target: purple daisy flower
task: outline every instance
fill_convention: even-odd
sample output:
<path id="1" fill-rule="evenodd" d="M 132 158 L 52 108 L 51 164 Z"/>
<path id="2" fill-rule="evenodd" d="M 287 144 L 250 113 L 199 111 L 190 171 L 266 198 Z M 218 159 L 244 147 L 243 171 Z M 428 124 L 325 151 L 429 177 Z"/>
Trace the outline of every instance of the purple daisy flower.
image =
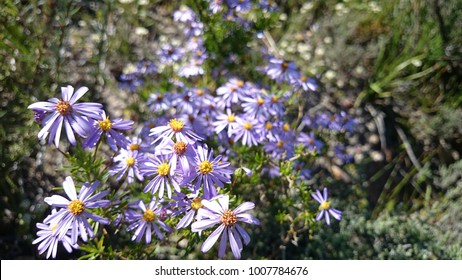
<path id="1" fill-rule="evenodd" d="M 185 179 L 184 183 L 191 183 L 195 186 L 195 190 L 198 190 L 203 184 L 204 190 L 204 198 L 208 199 L 217 195 L 217 191 L 216 186 L 221 188 L 225 185 L 222 183 L 231 183 L 231 175 L 233 172 L 229 162 L 223 162 L 222 156 L 213 157 L 213 150 L 208 150 L 208 147 L 205 143 L 204 146 L 198 145 L 195 160 L 195 166 L 196 164 L 195 172 Z"/>
<path id="2" fill-rule="evenodd" d="M 120 118 L 115 119 L 111 121 L 104 111 L 98 119 L 94 120 L 94 129 L 88 138 L 83 142 L 82 146 L 85 148 L 92 148 L 96 146 L 101 137 L 103 133 L 106 135 L 109 146 L 115 151 L 117 151 L 117 145 L 124 148 L 127 144 L 127 139 L 121 134 L 117 130 L 128 130 L 132 129 L 133 121 L 125 121 Z"/>
<path id="3" fill-rule="evenodd" d="M 39 124 L 42 124 L 43 119 L 47 116 L 46 115 L 47 112 L 42 110 L 36 109 L 32 110 L 34 111 L 34 117 L 35 121 Z"/>
<path id="4" fill-rule="evenodd" d="M 268 103 L 267 111 L 269 114 L 269 116 L 280 116 L 282 117 L 285 113 L 285 108 L 284 103 L 286 100 L 287 99 L 286 96 L 280 97 L 279 97 L 275 95 L 269 95 L 268 98 L 269 102 Z"/>
<path id="5" fill-rule="evenodd" d="M 186 23 L 190 23 L 195 21 L 196 19 L 196 15 L 193 10 L 192 10 L 186 6 L 181 6 L 179 10 L 175 11 L 173 15 L 175 21 Z"/>
<path id="6" fill-rule="evenodd" d="M 88 131 L 92 129 L 86 117 L 95 119 L 98 118 L 102 111 L 102 105 L 98 103 L 91 103 L 87 102 L 81 103 L 75 103 L 88 91 L 88 87 L 82 87 L 74 92 L 74 88 L 69 85 L 66 87 L 61 87 L 62 99 L 54 98 L 49 99 L 48 102 L 37 102 L 28 106 L 28 109 L 31 109 L 35 111 L 46 111 L 48 115 L 42 120 L 43 127 L 38 134 L 38 138 L 42 140 L 49 136 L 48 145 L 54 140 L 55 147 L 58 147 L 60 139 L 62 127 L 65 127 L 67 138 L 72 145 L 76 145 L 76 141 L 74 132 L 82 137 L 86 137 Z"/>
<path id="7" fill-rule="evenodd" d="M 238 123 L 236 122 L 236 118 L 237 118 L 230 108 L 226 109 L 226 113 L 218 113 L 216 117 L 216 121 L 212 123 L 215 128 L 214 132 L 218 134 L 222 131 L 227 127 L 228 127 L 227 133 L 229 137 L 230 136 L 232 131 L 237 127 Z"/>
<path id="8" fill-rule="evenodd" d="M 301 89 L 306 92 L 310 92 L 316 91 L 317 87 L 316 81 L 303 75 L 291 81 L 291 84 L 295 91 Z"/>
<path id="9" fill-rule="evenodd" d="M 71 253 L 73 249 L 79 249 L 79 244 L 73 244 L 71 240 L 70 231 L 60 239 L 56 231 L 57 226 L 55 225 L 53 226 L 48 224 L 40 223 L 35 224 L 39 230 L 37 233 L 38 238 L 33 241 L 32 244 L 40 243 L 38 247 L 39 254 L 42 255 L 46 250 L 47 252 L 46 256 L 47 260 L 51 255 L 52 258 L 56 258 L 59 241 L 62 244 L 68 253 Z M 53 214 L 57 211 L 54 209 Z"/>
<path id="10" fill-rule="evenodd" d="M 246 97 L 242 98 L 242 107 L 246 115 L 250 118 L 258 118 L 259 116 L 263 116 L 268 117 L 269 115 L 268 107 L 269 103 L 267 96 L 262 96 L 262 95 L 258 93 L 250 97 Z"/>
<path id="11" fill-rule="evenodd" d="M 320 154 L 321 150 L 324 145 L 322 141 L 318 140 L 314 134 L 314 132 L 311 132 L 308 134 L 301 132 L 297 139 L 297 143 L 299 143 L 305 146 L 305 147 L 308 151 L 313 152 Z"/>
<path id="12" fill-rule="evenodd" d="M 265 144 L 264 149 L 267 154 L 270 154 L 271 158 L 280 159 L 284 159 L 292 157 L 294 154 L 294 145 L 292 141 L 283 138 L 278 135 L 276 135 L 275 141 L 270 141 Z"/>
<path id="13" fill-rule="evenodd" d="M 345 164 L 353 162 L 354 157 L 352 156 L 354 155 L 348 154 L 348 153 L 344 145 L 336 145 L 334 148 L 334 153 L 336 158 L 338 158 L 341 162 Z"/>
<path id="14" fill-rule="evenodd" d="M 208 0 L 209 4 L 208 10 L 215 14 L 223 10 L 223 0 Z"/>
<path id="15" fill-rule="evenodd" d="M 236 142 L 242 138 L 242 144 L 250 147 L 256 145 L 258 145 L 262 138 L 261 132 L 262 130 L 262 124 L 256 119 L 237 118 L 236 121 L 238 124 L 232 131 L 232 135 L 231 137 L 234 142 Z"/>
<path id="16" fill-rule="evenodd" d="M 191 228 L 193 232 L 200 232 L 218 224 L 219 225 L 204 242 L 200 250 L 205 253 L 208 252 L 221 236 L 218 254 L 220 258 L 224 257 L 227 245 L 229 239 L 230 246 L 234 256 L 236 259 L 240 259 L 243 246 L 243 242 L 246 246 L 250 241 L 250 235 L 236 222 L 241 222 L 258 225 L 260 221 L 246 212 L 254 208 L 256 206 L 251 202 L 244 202 L 233 210 L 229 210 L 229 196 L 224 195 L 214 200 L 210 201 L 204 200 L 201 202 L 204 207 L 199 209 L 197 214 L 200 219 L 192 224 Z"/>
<path id="17" fill-rule="evenodd" d="M 234 9 L 235 9 L 236 12 L 242 12 L 250 10 L 252 7 L 252 2 L 251 4 L 250 0 L 227 0 L 227 2 L 228 6 Z"/>
<path id="18" fill-rule="evenodd" d="M 319 209 L 320 211 L 316 217 L 317 221 L 321 220 L 324 216 L 325 219 L 327 224 L 330 225 L 330 215 L 332 215 L 335 219 L 340 220 L 341 220 L 342 216 L 342 212 L 338 210 L 331 207 L 330 204 L 332 204 L 328 200 L 328 195 L 327 188 L 323 188 L 323 194 L 318 190 L 316 190 L 316 193 L 312 193 L 311 195 L 316 201 L 320 203 Z"/>
<path id="19" fill-rule="evenodd" d="M 218 97 L 221 97 L 220 102 L 217 104 L 223 103 L 226 107 L 230 107 L 234 104 L 238 103 L 245 95 L 244 90 L 245 85 L 244 81 L 236 79 L 237 78 L 232 78 L 224 85 L 218 88 L 217 87 L 216 93 Z"/>
<path id="20" fill-rule="evenodd" d="M 109 220 L 107 219 L 87 211 L 87 209 L 99 208 L 108 206 L 111 202 L 108 200 L 99 200 L 108 194 L 108 190 L 92 195 L 96 190 L 99 185 L 99 181 L 96 181 L 92 184 L 86 183 L 81 187 L 78 197 L 77 195 L 74 182 L 72 178 L 68 176 L 63 183 L 63 188 L 66 194 L 69 199 L 59 195 L 55 195 L 45 198 L 45 202 L 54 207 L 61 208 L 59 211 L 47 217 L 43 222 L 49 224 L 56 225 L 56 230 L 61 240 L 71 229 L 71 238 L 72 244 L 76 244 L 78 235 L 80 235 L 83 241 L 87 241 L 88 237 L 93 238 L 94 233 L 92 228 L 87 219 L 91 219 L 102 224 L 109 224 Z"/>
<path id="21" fill-rule="evenodd" d="M 162 139 L 162 140 L 167 138 L 171 139 L 174 135 L 177 141 L 181 141 L 186 143 L 193 144 L 197 141 L 204 140 L 202 138 L 192 131 L 189 127 L 185 126 L 182 120 L 176 119 L 171 119 L 167 125 L 155 127 L 150 130 L 149 136 L 158 136 L 152 143 L 153 144 L 157 142 Z"/>
<path id="22" fill-rule="evenodd" d="M 151 93 L 148 98 L 147 102 L 146 103 L 150 110 L 157 113 L 160 112 L 164 112 L 168 111 L 171 107 L 171 102 L 168 97 L 170 95 L 167 93 L 162 94 L 160 93 Z"/>
<path id="23" fill-rule="evenodd" d="M 154 62 L 144 59 L 137 63 L 136 69 L 138 74 L 144 76 L 149 75 L 153 75 L 157 73 L 158 68 L 156 64 Z"/>
<path id="24" fill-rule="evenodd" d="M 178 76 L 188 78 L 194 76 L 202 75 L 204 74 L 204 70 L 202 66 L 201 67 L 202 62 L 200 60 L 196 59 L 191 59 L 188 64 L 182 66 L 178 71 Z"/>
<path id="25" fill-rule="evenodd" d="M 152 233 L 155 232 L 157 236 L 161 241 L 165 238 L 160 230 L 160 228 L 169 233 L 173 230 L 160 219 L 163 214 L 163 209 L 160 203 L 154 197 L 150 203 L 147 208 L 143 201 L 140 200 L 137 207 L 143 211 L 143 213 L 139 213 L 138 211 L 131 211 L 127 216 L 128 221 L 132 224 L 126 229 L 129 231 L 136 230 L 132 238 L 132 241 L 140 242 L 144 234 L 146 243 L 151 243 Z"/>
<path id="26" fill-rule="evenodd" d="M 189 174 L 193 168 L 192 163 L 196 154 L 195 148 L 190 144 L 180 141 L 174 142 L 170 139 L 166 139 L 165 141 L 162 141 L 162 145 L 157 146 L 155 154 L 164 156 L 168 158 L 172 167 L 175 168 L 178 166 L 183 172 L 185 174 Z"/>
<path id="27" fill-rule="evenodd" d="M 178 61 L 184 56 L 185 52 L 182 48 L 171 46 L 173 45 L 165 45 L 161 47 L 157 54 L 158 54 L 160 61 L 160 62 L 168 64 L 173 63 Z"/>
<path id="28" fill-rule="evenodd" d="M 267 75 L 272 79 L 278 82 L 284 81 L 286 82 L 290 82 L 299 78 L 300 74 L 297 69 L 295 63 L 275 58 L 271 58 L 268 65 L 265 70 Z"/>
<path id="29" fill-rule="evenodd" d="M 174 207 L 179 209 L 172 214 L 172 216 L 177 216 L 181 214 L 185 214 L 177 224 L 176 229 L 185 228 L 190 225 L 193 221 L 196 214 L 199 209 L 203 207 L 202 203 L 202 199 L 197 191 L 189 196 L 182 193 L 177 193 L 177 195 L 172 197 L 174 201 L 171 205 Z"/>
<path id="30" fill-rule="evenodd" d="M 181 192 L 180 187 L 175 176 L 178 176 L 180 174 L 175 174 L 177 168 L 170 163 L 172 162 L 168 162 L 166 158 L 162 156 L 158 156 L 153 158 L 149 158 L 141 164 L 140 170 L 143 176 L 155 176 L 144 188 L 144 192 L 150 192 L 153 194 L 158 193 L 159 198 L 162 198 L 164 194 L 164 189 L 167 189 L 167 194 L 168 198 L 172 198 L 172 192 L 171 187 L 172 185 L 176 192 Z"/>
<path id="31" fill-rule="evenodd" d="M 139 181 L 143 181 L 144 178 L 139 169 L 139 164 L 145 160 L 144 154 L 140 153 L 136 150 L 129 151 L 124 149 L 121 149 L 118 155 L 112 161 L 118 164 L 112 166 L 108 171 L 110 175 L 114 176 L 117 175 L 116 180 L 121 180 L 126 173 L 127 175 L 127 180 L 129 184 L 133 183 L 135 176 Z"/>
<path id="32" fill-rule="evenodd" d="M 263 128 L 262 133 L 265 137 L 267 139 L 270 141 L 276 141 L 276 137 L 278 132 L 277 123 L 273 121 L 272 121 L 268 118 L 262 117 L 259 119 L 260 123 L 264 124 Z"/>
<path id="33" fill-rule="evenodd" d="M 183 32 L 183 33 L 186 38 L 190 38 L 197 37 L 203 34 L 204 26 L 202 22 L 193 21 L 184 27 Z"/>

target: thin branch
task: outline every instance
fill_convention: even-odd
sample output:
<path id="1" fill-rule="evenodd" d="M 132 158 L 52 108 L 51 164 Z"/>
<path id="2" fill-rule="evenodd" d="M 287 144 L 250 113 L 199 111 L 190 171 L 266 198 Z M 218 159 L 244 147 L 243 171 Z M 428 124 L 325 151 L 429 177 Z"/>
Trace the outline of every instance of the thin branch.
<path id="1" fill-rule="evenodd" d="M 399 136 L 403 142 L 405 149 L 411 161 L 416 168 L 416 169 L 420 171 L 422 168 L 422 167 L 420 163 L 417 159 L 413 150 L 403 130 L 399 126 L 395 126 L 395 128 Z"/>

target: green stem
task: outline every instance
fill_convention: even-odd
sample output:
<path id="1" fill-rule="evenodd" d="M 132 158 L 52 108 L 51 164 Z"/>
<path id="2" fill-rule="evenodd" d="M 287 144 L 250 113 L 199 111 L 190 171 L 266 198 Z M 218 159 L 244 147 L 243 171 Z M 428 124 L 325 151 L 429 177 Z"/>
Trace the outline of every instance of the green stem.
<path id="1" fill-rule="evenodd" d="M 96 160 L 96 158 L 97 152 L 101 144 L 103 136 L 102 134 L 102 137 L 100 137 L 96 145 L 96 146 L 93 156 L 93 162 L 97 161 Z"/>

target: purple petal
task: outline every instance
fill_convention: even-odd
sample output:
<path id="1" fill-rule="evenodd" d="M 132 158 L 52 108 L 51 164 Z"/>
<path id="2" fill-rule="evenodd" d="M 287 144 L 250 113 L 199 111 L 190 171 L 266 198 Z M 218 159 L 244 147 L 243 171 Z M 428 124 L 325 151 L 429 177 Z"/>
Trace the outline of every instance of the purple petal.
<path id="1" fill-rule="evenodd" d="M 103 112 L 102 108 L 102 104 L 89 102 L 85 102 L 83 103 L 74 104 L 73 106 L 73 110 L 78 113 L 82 115 L 96 120 L 101 119 L 102 112 Z"/>
<path id="2" fill-rule="evenodd" d="M 239 221 L 240 221 L 251 224 L 259 224 L 259 220 L 255 218 L 251 215 L 246 213 L 240 213 L 242 214 L 237 214 L 236 216 L 238 220 Z"/>
<path id="3" fill-rule="evenodd" d="M 76 219 L 75 218 L 72 222 L 71 235 L 71 239 L 73 244 L 75 244 L 77 242 L 78 234 L 78 224 Z"/>
<path id="4" fill-rule="evenodd" d="M 146 212 L 147 209 L 146 208 L 144 202 L 140 200 L 138 204 L 138 206 L 139 206 L 142 211 L 143 209 L 143 212 Z"/>
<path id="5" fill-rule="evenodd" d="M 71 144 L 75 146 L 76 145 L 76 141 L 75 136 L 72 129 L 71 125 L 69 123 L 68 118 L 64 118 L 64 122 L 66 134 L 68 139 Z"/>
<path id="6" fill-rule="evenodd" d="M 245 231 L 246 230 L 239 225 L 237 223 L 235 226 L 238 232 L 242 238 L 244 242 L 244 244 L 246 244 L 247 245 L 250 241 L 250 235 Z"/>
<path id="7" fill-rule="evenodd" d="M 198 232 L 206 229 L 211 227 L 212 226 L 221 222 L 220 218 L 217 218 L 213 219 L 207 219 L 194 222 L 191 226 L 191 231 L 194 232 Z"/>
<path id="8" fill-rule="evenodd" d="M 237 214 L 244 212 L 245 212 L 254 208 L 255 206 L 256 205 L 252 202 L 245 202 L 243 203 L 233 210 L 234 213 Z"/>
<path id="9" fill-rule="evenodd" d="M 45 198 L 44 201 L 51 206 L 57 207 L 60 208 L 66 208 L 68 205 L 70 201 L 64 197 L 59 195 L 53 195 L 53 196 Z"/>
<path id="10" fill-rule="evenodd" d="M 216 200 L 213 201 L 203 200 L 202 201 L 203 206 L 215 213 L 220 214 L 223 212 L 223 208 L 220 206 Z"/>
<path id="11" fill-rule="evenodd" d="M 45 124 L 38 134 L 38 138 L 40 139 L 44 139 L 49 132 L 56 120 L 60 115 L 58 112 L 54 112 L 54 113 L 45 118 L 43 122 Z"/>
<path id="12" fill-rule="evenodd" d="M 72 178 L 69 176 L 68 175 L 65 179 L 65 180 L 63 183 L 63 187 L 66 194 L 70 199 L 71 200 L 78 200 L 76 192 L 75 185 Z"/>
<path id="13" fill-rule="evenodd" d="M 218 256 L 221 258 L 223 258 L 224 257 L 227 245 L 228 237 L 228 230 L 225 229 L 221 238 L 218 252 Z"/>
<path id="14" fill-rule="evenodd" d="M 324 214 L 327 225 L 330 225 L 330 216 L 328 212 L 329 211 L 325 211 L 323 210 L 325 214 Z"/>
<path id="15" fill-rule="evenodd" d="M 229 202 L 229 196 L 227 195 L 225 195 L 219 198 L 218 199 L 219 202 L 223 210 L 224 211 L 228 210 Z"/>
<path id="16" fill-rule="evenodd" d="M 231 249 L 236 259 L 240 259 L 241 258 L 242 244 L 238 244 L 241 243 L 239 239 L 239 242 L 234 235 L 232 230 L 230 229 L 228 229 L 230 244 Z M 239 238 L 238 236 L 237 238 Z"/>
<path id="17" fill-rule="evenodd" d="M 192 208 L 191 210 L 187 212 L 185 216 L 179 221 L 176 227 L 176 229 L 184 228 L 191 224 L 191 223 L 193 220 L 195 212 Z"/>
<path id="18" fill-rule="evenodd" d="M 146 243 L 150 243 L 151 242 L 152 234 L 151 226 L 148 224 L 146 229 L 145 236 Z"/>
<path id="19" fill-rule="evenodd" d="M 311 195 L 317 202 L 322 203 L 323 201 L 321 194 L 318 189 L 317 191 L 316 189 L 316 193 L 311 193 Z"/>
<path id="20" fill-rule="evenodd" d="M 158 228 L 156 224 L 152 223 L 154 230 L 157 236 L 161 241 L 162 239 L 163 241 L 164 237 L 162 233 L 159 228 Z"/>
<path id="21" fill-rule="evenodd" d="M 336 209 L 335 209 L 332 208 L 328 210 L 329 212 L 335 219 L 340 220 L 341 220 L 342 216 L 342 212 Z"/>
<path id="22" fill-rule="evenodd" d="M 98 215 L 85 211 L 84 214 L 86 217 L 91 219 L 104 225 L 109 224 L 110 222 L 109 220 Z"/>
<path id="23" fill-rule="evenodd" d="M 317 221 L 321 220 L 324 214 L 325 210 L 322 210 L 317 214 L 316 219 Z"/>
<path id="24" fill-rule="evenodd" d="M 32 104 L 27 107 L 29 109 L 36 109 L 45 111 L 49 112 L 57 110 L 56 109 L 56 103 L 48 102 L 37 102 Z"/>
<path id="25" fill-rule="evenodd" d="M 87 242 L 88 238 L 86 229 L 83 222 L 81 221 L 82 222 L 78 223 L 79 227 L 80 235 L 83 241 L 86 242 Z"/>
<path id="26" fill-rule="evenodd" d="M 223 224 L 218 227 L 218 228 L 214 230 L 210 236 L 205 240 L 201 248 L 201 251 L 204 253 L 208 252 L 211 248 L 216 242 L 225 228 L 225 227 Z"/>
<path id="27" fill-rule="evenodd" d="M 69 119 L 70 124 L 75 132 L 79 135 L 84 138 L 88 136 L 89 132 L 91 132 L 93 128 L 89 121 L 86 119 L 82 117 L 77 114 L 72 114 L 68 117 Z"/>
<path id="28" fill-rule="evenodd" d="M 132 238 L 132 240 L 135 240 L 139 243 L 146 228 L 147 224 L 143 219 L 138 227 L 135 232 Z"/>
<path id="29" fill-rule="evenodd" d="M 72 96 L 69 100 L 69 103 L 72 104 L 73 104 L 83 96 L 88 90 L 88 88 L 86 87 L 80 87 L 76 92 L 71 95 Z"/>
<path id="30" fill-rule="evenodd" d="M 68 87 L 61 87 L 62 99 L 65 101 L 69 101 L 74 91 L 74 88 L 70 85 L 66 86 Z"/>

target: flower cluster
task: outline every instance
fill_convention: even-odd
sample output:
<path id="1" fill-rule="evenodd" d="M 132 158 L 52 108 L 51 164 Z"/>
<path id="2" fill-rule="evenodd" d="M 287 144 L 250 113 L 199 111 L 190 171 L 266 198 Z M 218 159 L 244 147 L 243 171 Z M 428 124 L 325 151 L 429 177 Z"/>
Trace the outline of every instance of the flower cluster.
<path id="1" fill-rule="evenodd" d="M 83 86 L 75 92 L 72 86 L 62 87 L 62 99 L 52 98 L 47 102 L 37 102 L 28 107 L 34 111 L 35 120 L 43 127 L 38 136 L 59 147 L 61 131 L 64 125 L 69 143 L 93 150 L 95 156 L 101 143 L 106 143 L 114 153 L 102 170 L 111 176 L 106 184 L 117 183 L 117 186 L 101 187 L 98 180 L 83 183 L 78 194 L 72 177 L 66 177 L 62 187 L 67 197 L 56 195 L 44 199 L 53 209 L 51 214 L 36 226 L 40 229 L 35 243 L 39 243 L 39 254 L 47 252 L 47 257 L 56 257 L 58 244 L 62 244 L 69 253 L 97 235 L 96 229 L 110 225 L 109 217 L 116 217 L 111 226 L 130 232 L 131 241 L 151 243 L 153 239 L 164 240 L 175 229 L 198 233 L 204 240 L 201 251 L 207 253 L 219 239 L 218 256 L 224 258 L 228 242 L 235 258 L 240 258 L 244 246 L 250 243 L 250 234 L 243 228 L 242 223 L 260 225 L 260 221 L 249 213 L 256 205 L 252 202 L 243 202 L 232 210 L 229 201 L 234 201 L 232 192 L 228 187 L 236 170 L 234 163 L 245 164 L 235 151 L 240 148 L 245 151 L 262 150 L 267 157 L 267 163 L 260 169 L 261 175 L 280 176 L 280 164 L 291 161 L 300 179 L 306 181 L 313 175 L 308 163 L 296 150 L 301 148 L 303 157 L 325 154 L 325 142 L 317 131 L 324 129 L 341 133 L 351 133 L 355 127 L 355 121 L 344 113 L 328 115 L 321 113 L 314 118 L 303 112 L 297 121 L 287 114 L 288 108 L 304 96 L 317 94 L 317 82 L 301 71 L 294 62 L 283 59 L 262 51 L 267 64 L 260 68 L 266 80 L 252 81 L 232 73 L 219 74 L 215 85 L 201 83 L 198 77 L 206 74 L 204 63 L 212 57 L 204 45 L 205 26 L 191 8 L 183 6 L 173 14 L 174 21 L 182 26 L 184 42 L 181 47 L 173 42 L 166 42 L 156 53 L 154 60 L 144 60 L 118 78 L 121 88 L 136 93 L 148 75 L 160 75 L 166 66 L 175 71 L 167 86 L 150 93 L 146 103 L 148 118 L 133 135 L 126 135 L 134 126 L 134 122 L 108 116 L 100 103 L 76 103 L 89 90 Z M 250 28 L 253 23 L 242 16 L 256 6 L 250 1 L 230 1 L 209 1 L 209 11 Z M 341 212 L 331 207 L 325 187 L 323 195 L 318 191 L 311 197 L 320 204 L 316 221 L 324 218 L 329 225 L 331 216 L 340 221 Z M 352 160 L 340 144 L 335 150 L 344 162 Z M 259 8 L 272 10 L 266 1 L 260 1 Z M 252 176 L 254 170 L 240 167 L 248 176 Z M 108 195 L 111 199 L 103 200 Z"/>
<path id="2" fill-rule="evenodd" d="M 122 146 L 125 144 L 125 138 L 116 130 L 128 130 L 132 128 L 133 121 L 123 121 L 119 119 L 111 121 L 102 108 L 102 104 L 89 102 L 79 103 L 75 103 L 88 92 L 88 87 L 82 87 L 74 92 L 74 88 L 70 85 L 61 88 L 61 99 L 55 98 L 48 99 L 48 102 L 37 102 L 27 106 L 36 112 L 40 112 L 45 115 L 39 118 L 42 128 L 38 135 L 39 140 L 43 140 L 49 137 L 48 144 L 54 141 L 55 146 L 59 147 L 60 138 L 63 126 L 64 126 L 68 140 L 73 145 L 77 145 L 75 134 L 87 139 L 83 143 L 83 147 L 92 148 L 97 144 L 103 133 L 106 135 L 111 147 L 117 151 L 117 145 Z"/>

